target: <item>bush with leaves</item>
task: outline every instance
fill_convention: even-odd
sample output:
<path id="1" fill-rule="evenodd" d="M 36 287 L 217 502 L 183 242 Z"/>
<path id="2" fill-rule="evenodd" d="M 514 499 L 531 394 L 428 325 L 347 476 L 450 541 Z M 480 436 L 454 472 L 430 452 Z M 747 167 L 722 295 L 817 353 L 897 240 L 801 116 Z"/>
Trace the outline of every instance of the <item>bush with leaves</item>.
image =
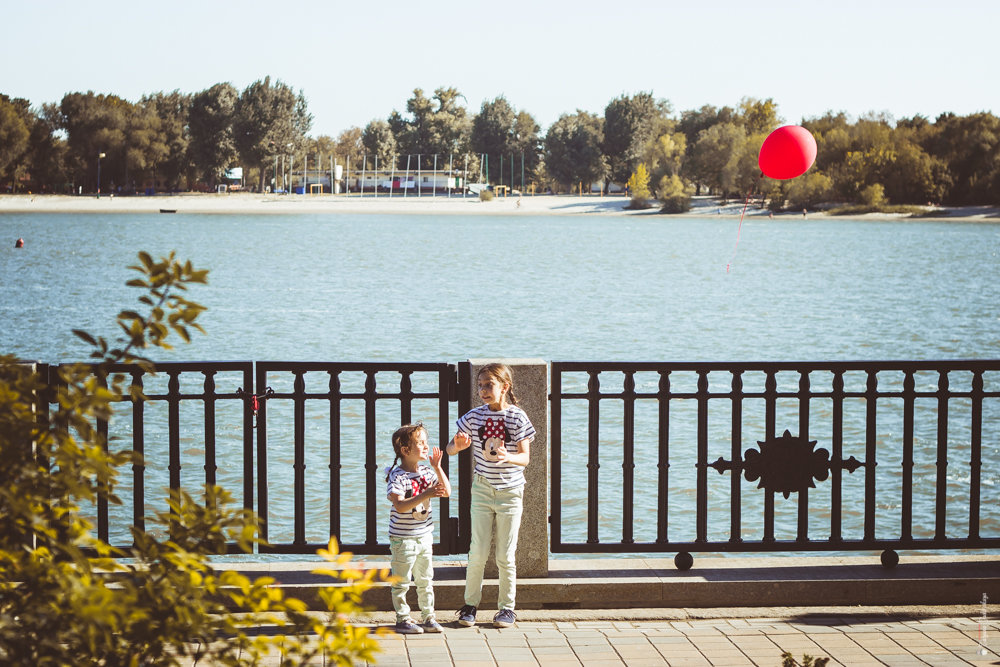
<path id="1" fill-rule="evenodd" d="M 819 204 L 829 201 L 834 193 L 833 182 L 829 176 L 819 172 L 812 171 L 787 183 L 784 197 L 778 197 L 774 198 L 782 205 L 787 198 L 787 205 L 791 210 L 796 211 L 803 209 L 813 209 Z M 775 210 L 782 210 L 780 204 Z"/>
<path id="2" fill-rule="evenodd" d="M 629 178 L 626 185 L 631 195 L 631 199 L 630 204 L 625 208 L 634 209 L 644 209 L 650 206 L 648 201 L 652 195 L 649 188 L 650 177 L 645 163 L 639 163 L 634 171 Z"/>
<path id="3" fill-rule="evenodd" d="M 657 186 L 657 198 L 661 204 L 661 213 L 683 213 L 691 210 L 691 197 L 694 187 L 686 183 L 677 175 L 664 175 Z"/>
<path id="4" fill-rule="evenodd" d="M 112 343 L 78 330 L 77 335 L 92 346 L 94 363 L 61 367 L 54 388 L 47 385 L 34 366 L 0 355 L 0 541 L 0 663 L 19 665 L 102 665 L 257 664 L 264 656 L 280 654 L 285 665 L 302 664 L 322 656 L 334 665 L 372 659 L 379 646 L 366 628 L 351 626 L 349 617 L 360 608 L 361 595 L 388 573 L 349 569 L 350 554 L 338 554 L 335 540 L 319 554 L 336 566 L 321 571 L 337 581 L 319 593 L 331 613 L 320 617 L 307 613 L 303 601 L 287 597 L 268 577 L 251 580 L 235 571 L 216 571 L 207 559 L 233 543 L 249 553 L 257 541 L 257 518 L 248 510 L 232 508 L 229 493 L 209 486 L 200 502 L 181 490 L 170 491 L 169 510 L 150 519 L 151 531 L 132 530 L 134 545 L 124 552 L 94 537 L 80 507 L 103 497 L 120 504 L 114 492 L 119 467 L 140 461 L 134 452 L 110 452 L 94 421 L 109 418 L 117 400 L 142 400 L 141 389 L 125 386 L 125 376 L 111 372 L 117 364 L 139 364 L 152 373 L 154 366 L 143 354 L 150 348 L 167 349 L 171 333 L 188 341 L 203 307 L 183 297 L 189 285 L 205 282 L 207 273 L 169 256 L 156 261 L 142 252 L 135 268 L 142 276 L 127 284 L 145 290 L 139 300 L 147 312 L 122 311 L 117 318 L 123 335 Z M 264 636 L 254 630 L 263 624 L 277 626 L 283 634 Z"/>
<path id="5" fill-rule="evenodd" d="M 799 663 L 794 657 L 790 651 L 785 651 L 782 655 L 782 667 L 826 667 L 830 659 L 826 657 L 816 658 L 804 653 L 802 663 Z"/>

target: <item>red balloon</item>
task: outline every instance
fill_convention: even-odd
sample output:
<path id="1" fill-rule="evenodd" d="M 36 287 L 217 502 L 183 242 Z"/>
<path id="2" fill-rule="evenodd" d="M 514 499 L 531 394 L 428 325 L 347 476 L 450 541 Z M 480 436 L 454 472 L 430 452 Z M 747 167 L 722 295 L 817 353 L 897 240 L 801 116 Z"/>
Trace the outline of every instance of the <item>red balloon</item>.
<path id="1" fill-rule="evenodd" d="M 817 145 L 815 139 L 808 130 L 800 126 L 788 125 L 775 130 L 764 140 L 759 153 L 758 164 L 764 175 L 774 179 L 790 179 L 799 176 L 811 167 L 815 160 L 817 152 Z"/>

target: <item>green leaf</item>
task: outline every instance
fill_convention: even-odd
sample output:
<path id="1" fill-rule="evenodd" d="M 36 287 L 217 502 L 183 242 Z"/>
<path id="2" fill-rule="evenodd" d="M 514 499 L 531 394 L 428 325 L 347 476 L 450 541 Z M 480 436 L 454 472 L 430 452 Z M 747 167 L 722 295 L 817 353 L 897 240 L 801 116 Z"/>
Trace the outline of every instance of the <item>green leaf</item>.
<path id="1" fill-rule="evenodd" d="M 97 346 L 97 341 L 88 333 L 82 330 L 77 329 L 73 329 L 72 333 L 85 342 L 93 346 Z"/>

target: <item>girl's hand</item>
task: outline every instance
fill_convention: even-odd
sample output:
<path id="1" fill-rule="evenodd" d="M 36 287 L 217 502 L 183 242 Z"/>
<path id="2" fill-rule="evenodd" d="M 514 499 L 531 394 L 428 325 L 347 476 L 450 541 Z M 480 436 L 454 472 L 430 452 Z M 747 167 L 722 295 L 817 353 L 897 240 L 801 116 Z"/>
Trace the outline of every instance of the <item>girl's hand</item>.
<path id="1" fill-rule="evenodd" d="M 431 451 L 429 458 L 431 465 L 435 468 L 439 468 L 443 457 L 443 453 L 439 447 L 434 447 Z"/>
<path id="2" fill-rule="evenodd" d="M 441 497 L 449 495 L 447 487 L 445 486 L 443 482 L 439 482 L 429 489 L 433 497 Z"/>
<path id="3" fill-rule="evenodd" d="M 496 458 L 498 462 L 505 462 L 508 456 L 508 452 L 505 445 L 501 444 L 496 450 Z"/>
<path id="4" fill-rule="evenodd" d="M 469 435 L 461 431 L 455 434 L 454 440 L 456 453 L 463 450 L 468 448 L 471 444 L 471 439 Z"/>

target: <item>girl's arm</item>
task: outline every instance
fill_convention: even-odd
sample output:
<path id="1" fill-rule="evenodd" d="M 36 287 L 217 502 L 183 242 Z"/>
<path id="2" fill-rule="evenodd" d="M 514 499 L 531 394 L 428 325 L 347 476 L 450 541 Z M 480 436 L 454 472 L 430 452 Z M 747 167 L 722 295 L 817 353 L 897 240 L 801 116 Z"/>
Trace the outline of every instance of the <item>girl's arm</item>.
<path id="1" fill-rule="evenodd" d="M 528 466 L 530 458 L 530 439 L 524 439 L 517 442 L 517 453 L 513 454 L 507 452 L 506 447 L 502 447 L 498 449 L 497 454 L 498 461 L 510 463 L 521 466 Z"/>
<path id="2" fill-rule="evenodd" d="M 448 455 L 454 455 L 463 450 L 468 448 L 471 444 L 471 439 L 469 435 L 461 431 L 459 431 L 446 446 L 445 450 Z"/>
<path id="3" fill-rule="evenodd" d="M 397 493 L 390 493 L 388 497 L 396 511 L 402 513 L 406 513 L 411 511 L 426 500 L 434 497 L 438 497 L 447 495 L 445 485 L 440 483 L 431 486 L 421 493 L 413 497 L 407 498 Z"/>
<path id="4" fill-rule="evenodd" d="M 443 453 L 439 448 L 435 447 L 431 452 L 430 459 L 433 469 L 438 479 L 438 484 L 444 487 L 445 492 L 442 497 L 450 497 L 451 491 L 450 483 L 446 474 L 441 467 L 443 457 Z"/>

